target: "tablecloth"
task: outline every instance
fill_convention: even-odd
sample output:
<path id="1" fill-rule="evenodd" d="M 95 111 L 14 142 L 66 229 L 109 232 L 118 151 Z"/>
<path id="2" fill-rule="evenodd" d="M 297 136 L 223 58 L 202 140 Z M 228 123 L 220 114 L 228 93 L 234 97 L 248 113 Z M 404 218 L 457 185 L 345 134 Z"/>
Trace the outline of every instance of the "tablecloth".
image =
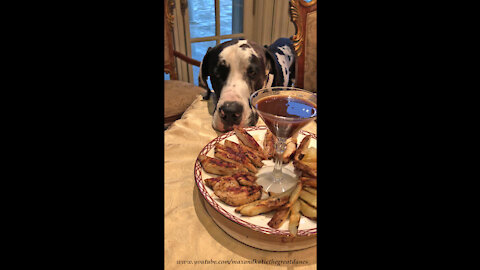
<path id="1" fill-rule="evenodd" d="M 164 141 L 165 149 L 164 156 L 165 180 L 164 184 L 165 212 L 164 216 L 165 224 L 164 238 L 165 264 L 165 269 L 275 269 L 316 269 L 316 247 L 290 252 L 274 252 L 257 249 L 246 245 L 231 237 L 216 225 L 209 215 L 202 203 L 202 198 L 196 187 L 194 176 L 194 163 L 202 148 L 213 139 L 222 134 L 213 130 L 211 125 L 212 117 L 209 112 L 212 108 L 210 101 L 203 101 L 200 94 L 180 119 L 173 123 L 171 127 L 165 131 Z M 308 124 L 304 129 L 316 134 L 316 122 Z M 265 125 L 260 118 L 256 126 Z"/>

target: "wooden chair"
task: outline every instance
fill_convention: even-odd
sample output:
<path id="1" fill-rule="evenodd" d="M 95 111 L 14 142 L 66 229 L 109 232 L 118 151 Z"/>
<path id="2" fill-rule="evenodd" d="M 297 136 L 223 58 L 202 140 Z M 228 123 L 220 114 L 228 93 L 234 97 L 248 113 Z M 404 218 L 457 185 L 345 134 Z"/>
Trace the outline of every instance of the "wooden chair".
<path id="1" fill-rule="evenodd" d="M 313 0 L 310 2 L 306 2 L 303 0 L 289 0 L 290 10 L 290 18 L 294 25 L 296 30 L 295 34 L 291 38 L 294 45 L 297 56 L 295 70 L 296 68 L 295 86 L 299 88 L 305 89 L 313 92 L 317 92 L 317 0 Z"/>
<path id="2" fill-rule="evenodd" d="M 164 102 L 165 106 L 164 113 L 164 128 L 166 128 L 181 117 L 185 111 L 197 97 L 199 95 L 203 95 L 206 90 L 191 83 L 178 80 L 178 74 L 176 68 L 176 58 L 180 59 L 192 65 L 200 66 L 200 62 L 185 55 L 179 52 L 174 49 L 174 16 L 175 0 L 164 0 L 164 72 L 170 75 L 170 80 L 164 80 Z"/>

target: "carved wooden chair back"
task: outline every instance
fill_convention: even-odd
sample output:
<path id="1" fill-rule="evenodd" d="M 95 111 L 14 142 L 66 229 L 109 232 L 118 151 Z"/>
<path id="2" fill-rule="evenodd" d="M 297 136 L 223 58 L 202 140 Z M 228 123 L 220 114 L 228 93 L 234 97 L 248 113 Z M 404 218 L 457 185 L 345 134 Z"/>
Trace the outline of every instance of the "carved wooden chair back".
<path id="1" fill-rule="evenodd" d="M 306 2 L 303 0 L 289 0 L 290 10 L 290 18 L 294 25 L 296 30 L 294 35 L 291 38 L 294 44 L 297 59 L 295 68 L 296 70 L 295 86 L 301 88 L 315 92 L 317 92 L 317 11 L 317 0 L 313 0 L 310 2 Z"/>
<path id="2" fill-rule="evenodd" d="M 178 74 L 176 68 L 176 58 L 180 59 L 188 63 L 200 67 L 200 62 L 185 55 L 179 52 L 174 49 L 174 18 L 175 0 L 164 0 L 164 72 L 170 75 L 170 80 L 178 80 Z"/>

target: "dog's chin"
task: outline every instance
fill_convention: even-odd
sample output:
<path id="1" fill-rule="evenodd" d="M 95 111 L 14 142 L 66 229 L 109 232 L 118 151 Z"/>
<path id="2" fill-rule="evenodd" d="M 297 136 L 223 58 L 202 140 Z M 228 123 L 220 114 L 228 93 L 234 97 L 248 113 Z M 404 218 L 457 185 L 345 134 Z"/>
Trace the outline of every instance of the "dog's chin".
<path id="1" fill-rule="evenodd" d="M 223 123 L 221 120 L 217 120 L 217 121 L 214 120 L 212 125 L 213 129 L 219 132 L 226 133 L 224 132 L 232 131 L 233 129 L 234 125 L 231 125 Z M 236 125 L 235 126 L 240 127 L 244 127 L 245 125 L 244 126 L 241 122 L 240 124 Z"/>
<path id="2" fill-rule="evenodd" d="M 215 131 L 220 132 L 226 132 L 226 128 L 225 127 L 221 121 L 217 120 L 214 119 L 212 123 L 212 126 Z"/>
<path id="3" fill-rule="evenodd" d="M 224 133 L 233 130 L 234 125 L 230 125 L 225 123 L 218 117 L 214 117 L 212 124 L 213 129 L 219 132 L 223 132 Z M 234 126 L 236 126 L 242 128 L 243 128 L 256 125 L 256 124 L 258 120 L 258 116 L 257 114 L 253 112 L 249 114 L 249 116 L 242 120 L 239 124 Z"/>

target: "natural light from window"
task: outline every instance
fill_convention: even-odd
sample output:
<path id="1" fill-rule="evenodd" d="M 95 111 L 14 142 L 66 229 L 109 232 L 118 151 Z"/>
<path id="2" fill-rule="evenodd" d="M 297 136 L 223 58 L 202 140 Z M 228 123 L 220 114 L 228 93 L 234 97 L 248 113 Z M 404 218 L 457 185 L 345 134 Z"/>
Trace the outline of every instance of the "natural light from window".
<path id="1" fill-rule="evenodd" d="M 188 0 L 188 16 L 190 35 L 191 57 L 201 62 L 208 48 L 235 38 L 243 37 L 243 0 Z M 198 85 L 199 66 L 192 66 L 194 84 Z M 218 5 L 218 12 L 216 15 L 215 5 Z M 165 73 L 165 80 L 169 79 L 169 75 Z M 210 81 L 208 83 L 211 89 Z"/>
<path id="2" fill-rule="evenodd" d="M 219 29 L 216 28 L 215 11 L 215 1 L 192 0 L 188 0 L 189 4 L 189 11 L 190 31 L 192 58 L 201 61 L 206 52 L 209 47 L 213 47 L 225 41 L 232 39 L 230 38 L 222 38 L 223 36 L 228 35 L 243 33 L 243 0 L 218 0 L 219 10 Z M 198 81 L 199 67 L 193 66 L 193 76 L 194 84 L 198 86 Z"/>

